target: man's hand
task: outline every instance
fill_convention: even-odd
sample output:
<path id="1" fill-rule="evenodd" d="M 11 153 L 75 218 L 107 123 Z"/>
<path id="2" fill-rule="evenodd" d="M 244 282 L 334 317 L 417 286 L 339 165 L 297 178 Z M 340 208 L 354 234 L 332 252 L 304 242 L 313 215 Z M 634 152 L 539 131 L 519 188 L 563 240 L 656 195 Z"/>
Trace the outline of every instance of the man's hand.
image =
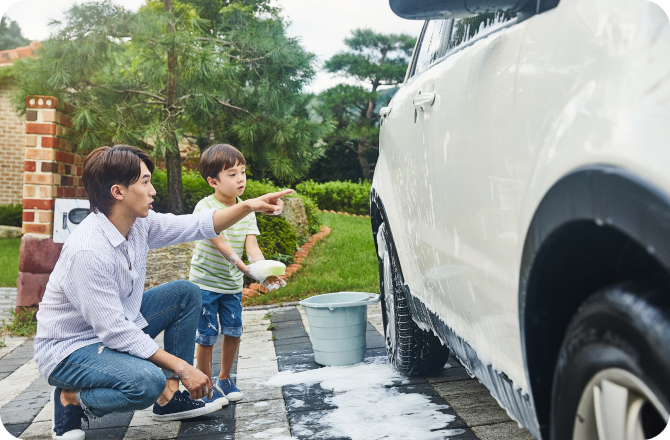
<path id="1" fill-rule="evenodd" d="M 254 199 L 250 199 L 246 201 L 254 212 L 264 212 L 269 215 L 276 215 L 281 212 L 283 206 L 283 202 L 280 197 L 295 192 L 291 188 L 283 191 L 266 194 Z"/>
<path id="2" fill-rule="evenodd" d="M 189 391 L 191 399 L 199 399 L 205 397 L 211 398 L 212 396 L 213 386 L 209 377 L 199 370 L 192 366 L 184 362 L 175 372 L 178 376 L 185 388 Z"/>

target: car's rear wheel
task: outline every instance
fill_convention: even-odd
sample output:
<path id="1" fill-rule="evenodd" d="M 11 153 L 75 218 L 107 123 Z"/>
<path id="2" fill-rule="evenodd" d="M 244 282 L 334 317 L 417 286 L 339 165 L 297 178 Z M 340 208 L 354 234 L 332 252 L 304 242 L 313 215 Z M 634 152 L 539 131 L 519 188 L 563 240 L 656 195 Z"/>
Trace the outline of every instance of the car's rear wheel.
<path id="1" fill-rule="evenodd" d="M 402 277 L 393 256 L 393 245 L 387 233 L 383 223 L 377 235 L 379 253 L 380 275 L 380 287 L 383 298 L 381 304 L 387 351 L 389 360 L 396 370 L 408 376 L 418 375 L 442 368 L 445 364 L 449 355 L 449 351 L 432 332 L 423 330 L 412 320 Z"/>
<path id="2" fill-rule="evenodd" d="M 670 305 L 670 288 L 665 280 L 627 282 L 609 287 L 588 300 L 581 307 L 568 328 L 560 353 L 553 384 L 551 416 L 551 440 L 641 440 L 655 437 L 665 428 L 670 416 Z"/>

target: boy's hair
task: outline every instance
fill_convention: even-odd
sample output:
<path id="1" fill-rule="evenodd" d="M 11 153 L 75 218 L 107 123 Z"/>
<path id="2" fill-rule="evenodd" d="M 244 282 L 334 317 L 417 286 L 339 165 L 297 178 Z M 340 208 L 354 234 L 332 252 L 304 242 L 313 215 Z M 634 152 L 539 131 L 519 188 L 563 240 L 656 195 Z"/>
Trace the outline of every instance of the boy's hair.
<path id="1" fill-rule="evenodd" d="M 246 161 L 242 153 L 236 148 L 228 144 L 216 144 L 206 149 L 201 156 L 200 160 L 199 169 L 201 175 L 206 181 L 208 177 L 216 178 L 220 172 L 238 165 L 246 165 Z"/>
<path id="2" fill-rule="evenodd" d="M 152 174 L 154 169 L 154 164 L 150 156 L 139 148 L 121 144 L 110 147 L 100 147 L 91 152 L 87 157 L 83 165 L 82 179 L 90 204 L 91 212 L 101 212 L 107 214 L 115 202 L 110 190 L 113 185 L 119 184 L 128 187 L 140 179 L 141 167 L 143 161 Z"/>

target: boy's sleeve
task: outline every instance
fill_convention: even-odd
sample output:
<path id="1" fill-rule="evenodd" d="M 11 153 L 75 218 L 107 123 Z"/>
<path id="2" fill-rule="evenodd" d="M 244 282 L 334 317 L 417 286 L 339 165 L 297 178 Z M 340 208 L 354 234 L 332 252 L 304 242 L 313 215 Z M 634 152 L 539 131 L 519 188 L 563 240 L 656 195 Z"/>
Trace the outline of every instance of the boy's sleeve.
<path id="1" fill-rule="evenodd" d="M 249 220 L 250 219 L 247 235 L 261 235 L 257 225 L 256 216 L 255 211 L 250 214 Z"/>

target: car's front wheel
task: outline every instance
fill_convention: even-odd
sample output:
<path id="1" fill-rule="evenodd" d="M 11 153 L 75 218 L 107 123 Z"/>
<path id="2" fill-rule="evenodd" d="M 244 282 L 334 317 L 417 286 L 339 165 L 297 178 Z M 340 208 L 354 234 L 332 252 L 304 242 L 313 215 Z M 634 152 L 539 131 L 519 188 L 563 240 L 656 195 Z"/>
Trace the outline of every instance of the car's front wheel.
<path id="1" fill-rule="evenodd" d="M 588 300 L 581 307 L 569 326 L 560 353 L 553 384 L 551 416 L 551 440 L 641 440 L 653 438 L 666 428 L 670 413 L 670 289 L 666 281 L 628 281 L 605 289 Z"/>
<path id="2" fill-rule="evenodd" d="M 417 375 L 442 368 L 445 364 L 449 355 L 449 351 L 431 331 L 422 330 L 413 320 L 410 313 L 407 296 L 397 264 L 393 257 L 392 245 L 383 223 L 377 234 L 377 240 L 379 252 L 380 276 L 380 285 L 382 296 L 382 314 L 388 357 L 390 362 L 397 371 L 409 376 Z"/>

